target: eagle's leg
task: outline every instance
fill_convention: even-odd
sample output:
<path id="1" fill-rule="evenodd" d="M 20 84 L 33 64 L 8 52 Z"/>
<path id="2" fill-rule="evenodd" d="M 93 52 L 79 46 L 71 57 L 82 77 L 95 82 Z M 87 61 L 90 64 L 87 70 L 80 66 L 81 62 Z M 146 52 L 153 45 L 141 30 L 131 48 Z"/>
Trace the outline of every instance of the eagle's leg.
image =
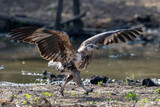
<path id="1" fill-rule="evenodd" d="M 80 71 L 77 71 L 73 73 L 73 79 L 77 84 L 77 85 L 81 87 L 85 90 L 87 95 L 88 95 L 88 93 L 93 91 L 93 89 L 90 90 L 86 89 L 81 79 L 80 75 Z"/>
<path id="2" fill-rule="evenodd" d="M 61 87 L 61 91 L 60 91 L 62 96 L 64 96 L 64 92 L 63 94 L 65 86 L 65 85 L 74 78 L 73 77 L 72 75 L 68 75 L 65 82 Z"/>

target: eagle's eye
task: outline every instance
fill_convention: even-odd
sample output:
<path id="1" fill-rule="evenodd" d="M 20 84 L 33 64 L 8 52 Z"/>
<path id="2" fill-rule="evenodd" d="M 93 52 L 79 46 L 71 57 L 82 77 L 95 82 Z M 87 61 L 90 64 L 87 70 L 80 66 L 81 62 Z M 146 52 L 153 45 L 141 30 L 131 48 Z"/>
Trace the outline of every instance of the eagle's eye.
<path id="1" fill-rule="evenodd" d="M 93 45 L 89 46 L 92 48 L 93 48 Z"/>

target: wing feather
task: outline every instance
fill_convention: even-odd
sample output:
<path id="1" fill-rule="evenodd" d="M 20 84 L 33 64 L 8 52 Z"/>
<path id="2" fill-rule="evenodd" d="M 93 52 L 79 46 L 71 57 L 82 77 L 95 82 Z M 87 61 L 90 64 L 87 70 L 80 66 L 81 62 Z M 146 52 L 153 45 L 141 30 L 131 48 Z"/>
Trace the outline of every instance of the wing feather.
<path id="1" fill-rule="evenodd" d="M 123 42 L 125 42 L 125 40 L 123 36 L 124 35 L 119 34 L 116 34 L 116 38 L 117 37 Z"/>
<path id="2" fill-rule="evenodd" d="M 36 27 L 21 27 L 21 28 L 10 30 L 12 31 L 8 34 L 12 35 L 10 37 L 10 39 L 14 40 L 21 41 L 33 44 L 36 44 L 39 50 L 42 57 L 48 60 L 64 62 L 65 61 L 70 61 L 68 60 L 67 59 L 67 57 L 71 57 L 68 59 L 73 60 L 75 57 L 75 51 L 71 43 L 67 34 L 57 31 L 50 30 L 48 29 L 44 29 Z"/>
<path id="3" fill-rule="evenodd" d="M 132 39 L 129 35 L 124 32 L 120 34 L 122 35 L 130 41 L 132 41 Z"/>
<path id="4" fill-rule="evenodd" d="M 126 40 L 132 41 L 133 39 L 131 38 L 137 38 L 137 36 L 141 36 L 143 31 L 142 30 L 141 28 L 136 28 L 134 29 L 121 29 L 113 31 L 105 32 L 101 33 L 91 37 L 83 42 L 80 47 L 83 46 L 85 46 L 89 44 L 93 44 L 108 45 L 114 43 L 119 43 L 119 41 L 126 42 Z"/>
<path id="5" fill-rule="evenodd" d="M 118 40 L 116 36 L 114 35 L 113 37 L 114 43 L 118 43 Z"/>
<path id="6" fill-rule="evenodd" d="M 127 31 L 126 32 L 127 34 L 134 38 L 136 38 L 135 34 L 131 33 L 133 32 Z"/>

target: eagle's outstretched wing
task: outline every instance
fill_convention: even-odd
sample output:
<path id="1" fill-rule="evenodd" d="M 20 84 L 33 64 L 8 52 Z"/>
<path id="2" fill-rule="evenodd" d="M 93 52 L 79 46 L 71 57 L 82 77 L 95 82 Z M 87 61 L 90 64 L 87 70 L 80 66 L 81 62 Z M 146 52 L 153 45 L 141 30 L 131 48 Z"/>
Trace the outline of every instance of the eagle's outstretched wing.
<path id="1" fill-rule="evenodd" d="M 127 40 L 125 39 L 132 41 L 133 38 L 136 38 L 136 36 L 141 36 L 142 32 L 142 29 L 140 28 L 137 28 L 133 29 L 121 29 L 113 31 L 105 32 L 101 33 L 91 37 L 91 38 L 88 39 L 83 42 L 80 47 L 83 46 L 85 46 L 89 44 L 95 44 L 108 45 L 114 43 L 118 43 L 119 41 L 117 40 L 123 41 L 121 42 L 125 42 Z"/>
<path id="2" fill-rule="evenodd" d="M 54 61 L 58 61 L 62 62 L 69 61 L 73 60 L 75 56 L 75 51 L 69 39 L 69 36 L 67 34 L 57 31 L 35 27 L 22 27 L 20 28 L 11 30 L 11 32 L 9 34 L 11 35 L 10 38 L 11 39 L 19 41 L 21 41 L 33 44 L 35 43 L 37 46 L 40 52 L 42 57 L 48 60 Z"/>

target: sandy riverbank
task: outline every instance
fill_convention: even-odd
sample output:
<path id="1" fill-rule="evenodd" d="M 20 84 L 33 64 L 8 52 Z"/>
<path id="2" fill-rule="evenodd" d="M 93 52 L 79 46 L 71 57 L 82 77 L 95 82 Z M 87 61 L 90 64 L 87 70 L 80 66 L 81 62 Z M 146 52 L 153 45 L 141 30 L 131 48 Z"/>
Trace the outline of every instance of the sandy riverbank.
<path id="1" fill-rule="evenodd" d="M 107 106 L 118 107 L 120 106 L 125 107 L 139 107 L 146 106 L 144 107 L 152 106 L 156 106 L 154 107 L 160 106 L 160 96 L 158 91 L 159 91 L 160 86 L 149 87 L 145 87 L 138 84 L 134 85 L 135 84 L 130 85 L 126 85 L 121 83 L 106 83 L 108 84 L 98 85 L 89 85 L 85 87 L 89 88 L 93 88 L 93 92 L 88 95 L 84 95 L 84 90 L 76 85 L 67 85 L 65 89 L 64 96 L 64 97 L 59 93 L 60 87 L 59 85 L 53 85 L 23 86 L 0 86 L 0 104 L 2 105 L 13 106 L 18 106 L 22 107 L 27 105 L 33 106 L 31 107 L 38 106 L 60 106 L 83 106 L 88 107 L 93 106 L 97 106 L 99 105 L 103 107 Z"/>

